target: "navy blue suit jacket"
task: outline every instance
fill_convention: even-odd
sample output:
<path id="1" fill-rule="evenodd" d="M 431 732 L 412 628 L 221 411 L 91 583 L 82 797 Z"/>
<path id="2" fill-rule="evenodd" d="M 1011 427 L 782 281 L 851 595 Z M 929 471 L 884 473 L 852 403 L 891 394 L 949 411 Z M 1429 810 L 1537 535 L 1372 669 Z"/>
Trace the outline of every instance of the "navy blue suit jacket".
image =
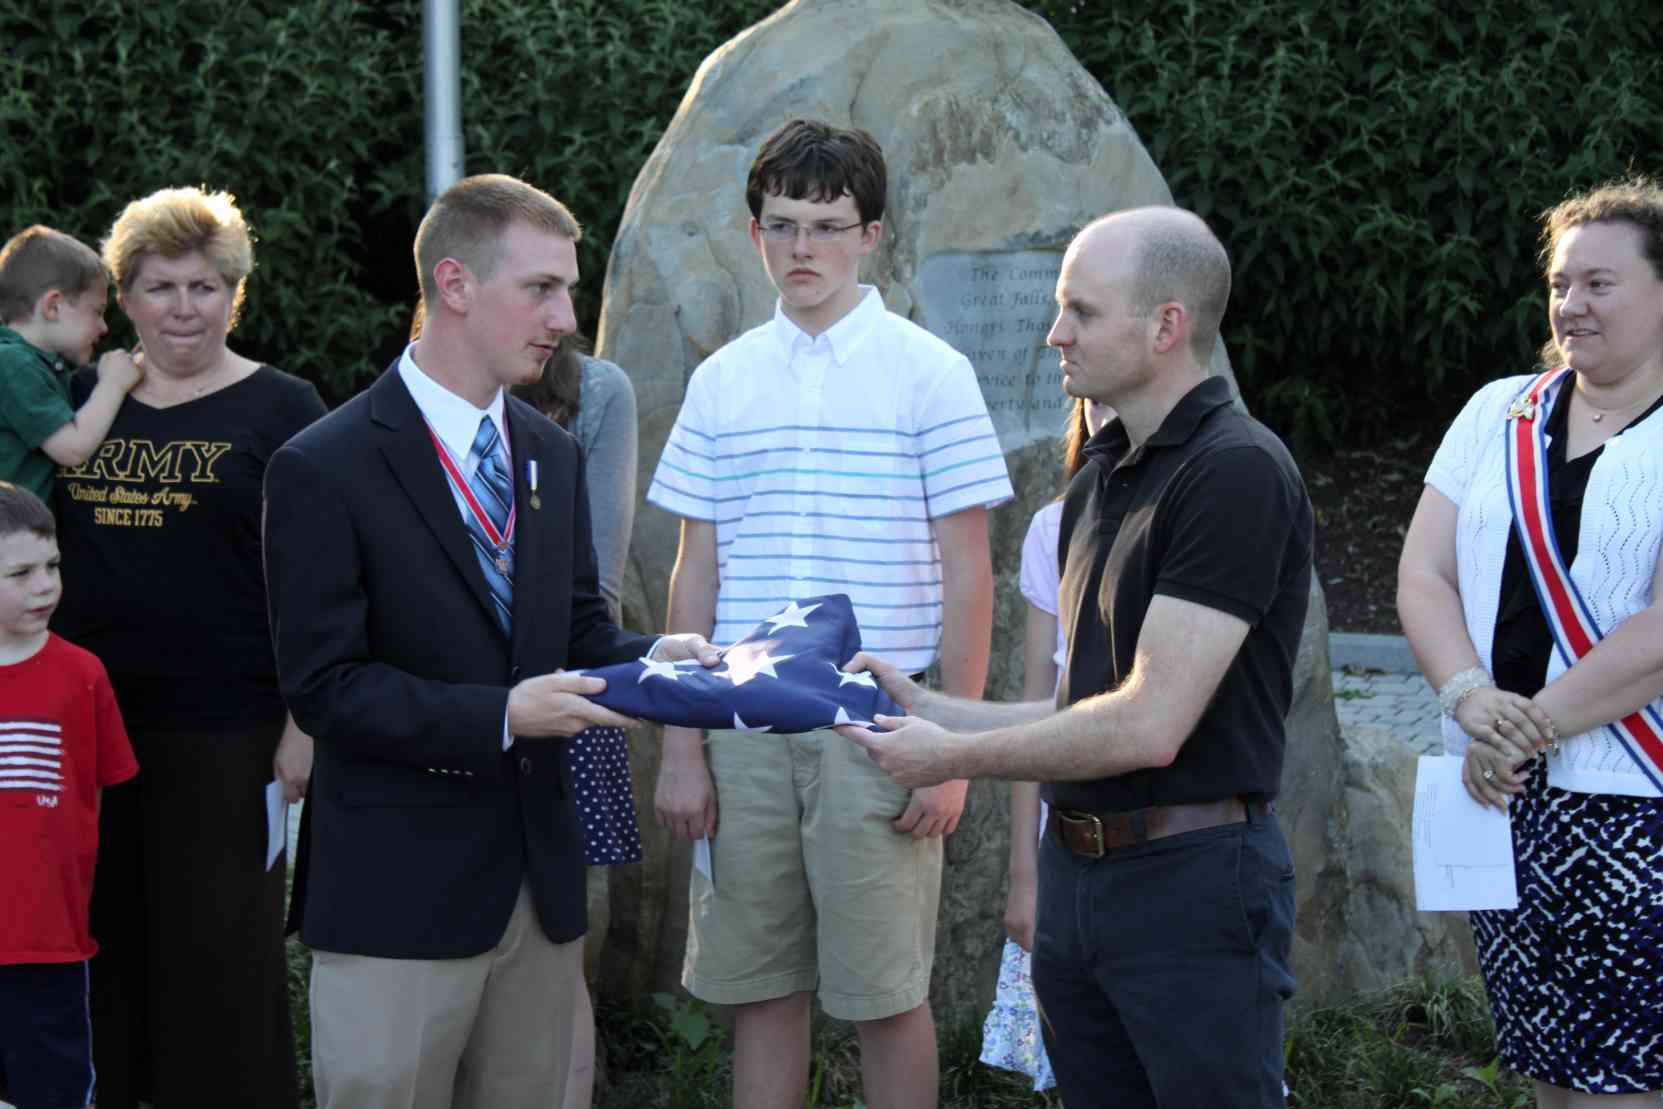
<path id="1" fill-rule="evenodd" d="M 564 738 L 518 739 L 506 754 L 501 742 L 509 687 L 525 676 L 626 660 L 645 654 L 653 640 L 617 629 L 600 594 L 579 450 L 573 437 L 512 396 L 506 401 L 517 510 L 512 638 L 494 620 L 482 573 L 423 419 L 394 365 L 371 388 L 292 438 L 272 459 L 266 474 L 265 552 L 270 612 L 282 691 L 297 724 L 317 742 L 290 917 L 309 946 L 329 951 L 402 958 L 466 957 L 486 951 L 500 940 L 523 880 L 528 881 L 542 928 L 555 943 L 576 939 L 586 928 L 583 850 Z M 538 462 L 537 506 L 532 504 L 527 462 Z"/>

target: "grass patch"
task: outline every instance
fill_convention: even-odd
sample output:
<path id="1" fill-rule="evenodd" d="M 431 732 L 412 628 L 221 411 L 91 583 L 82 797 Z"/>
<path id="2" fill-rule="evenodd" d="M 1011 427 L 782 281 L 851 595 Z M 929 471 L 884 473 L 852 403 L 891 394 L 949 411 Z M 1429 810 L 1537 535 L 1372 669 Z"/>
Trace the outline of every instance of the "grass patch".
<path id="1" fill-rule="evenodd" d="M 1292 1009 L 1285 1044 L 1289 1107 L 1300 1109 L 1527 1109 L 1533 1103 L 1529 1082 L 1496 1067 L 1493 1025 L 1479 979 L 1408 981 L 1381 993 L 1361 996 L 1333 1006 Z M 713 1109 L 731 1104 L 731 1038 L 712 1010 L 693 999 L 659 996 L 634 1005 L 597 1003 L 599 1062 L 606 1078 L 596 1095 L 596 1109 Z M 1034 1093 L 1026 1077 L 980 1064 L 980 1016 L 940 1021 L 940 1105 L 946 1109 L 1061 1109 L 1055 1092 Z M 861 1109 L 858 1039 L 852 1024 L 818 1020 L 805 1109 Z M 296 939 L 289 940 L 290 986 L 305 1108 L 313 1109 L 306 990 L 310 954 Z"/>
<path id="2" fill-rule="evenodd" d="M 1336 1006 L 1299 1011 L 1290 1022 L 1285 1047 L 1289 1105 L 1301 1109 L 1391 1109 L 1424 1106 L 1447 1109 L 1524 1109 L 1534 1103 L 1530 1083 L 1495 1066 L 1494 1029 L 1481 983 L 1477 978 L 1409 981 L 1379 994 L 1365 995 Z"/>
<path id="3" fill-rule="evenodd" d="M 286 953 L 288 994 L 294 1031 L 296 1057 L 299 1076 L 302 1109 L 317 1109 L 312 1079 L 311 1038 L 308 989 L 311 958 L 309 950 L 302 944 L 297 935 L 287 937 Z"/>
<path id="4" fill-rule="evenodd" d="M 731 1048 L 723 1034 L 720 1054 L 708 1061 L 709 1039 L 695 1042 L 676 1028 L 699 1027 L 688 1018 L 710 1012 L 702 1003 L 682 997 L 666 1005 L 656 1001 L 636 1006 L 599 1003 L 597 1008 L 598 1040 L 604 1047 L 607 1087 L 597 1092 L 596 1109 L 700 1109 L 731 1105 Z M 1061 1108 L 1055 1093 L 1035 1094 L 1027 1077 L 987 1067 L 978 1061 L 981 1043 L 980 1018 L 947 1024 L 939 1028 L 940 1105 L 954 1109 Z M 853 1024 L 817 1018 L 805 1109 L 862 1109 L 859 1040 Z"/>

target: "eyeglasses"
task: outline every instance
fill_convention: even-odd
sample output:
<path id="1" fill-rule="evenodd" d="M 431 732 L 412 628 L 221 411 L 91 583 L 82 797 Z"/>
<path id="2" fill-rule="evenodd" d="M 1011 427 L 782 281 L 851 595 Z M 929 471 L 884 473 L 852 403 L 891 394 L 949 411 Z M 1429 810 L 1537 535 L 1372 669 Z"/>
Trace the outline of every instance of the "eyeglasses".
<path id="1" fill-rule="evenodd" d="M 780 220 L 759 224 L 759 231 L 765 238 L 779 242 L 795 242 L 800 232 L 805 233 L 813 241 L 830 241 L 846 231 L 865 226 L 861 221 L 841 226 L 824 223 L 819 223 L 803 226 L 791 221 Z"/>

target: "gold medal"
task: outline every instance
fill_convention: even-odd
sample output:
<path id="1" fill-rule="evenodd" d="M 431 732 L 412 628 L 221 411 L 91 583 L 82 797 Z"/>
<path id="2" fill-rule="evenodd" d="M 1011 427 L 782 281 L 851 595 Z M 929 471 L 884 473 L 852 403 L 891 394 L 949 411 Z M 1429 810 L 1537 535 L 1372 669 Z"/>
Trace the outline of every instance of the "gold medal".
<path id="1" fill-rule="evenodd" d="M 495 560 L 495 565 L 498 571 L 505 575 L 509 573 L 509 565 L 506 557 L 499 555 Z"/>

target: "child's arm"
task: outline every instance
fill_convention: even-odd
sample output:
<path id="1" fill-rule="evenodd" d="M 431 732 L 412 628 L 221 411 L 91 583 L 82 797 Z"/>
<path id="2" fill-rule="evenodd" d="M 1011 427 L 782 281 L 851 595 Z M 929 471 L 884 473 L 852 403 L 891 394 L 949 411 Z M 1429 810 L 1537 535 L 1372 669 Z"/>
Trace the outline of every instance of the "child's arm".
<path id="1" fill-rule="evenodd" d="M 73 418 L 41 443 L 41 449 L 55 462 L 64 466 L 78 466 L 92 456 L 105 438 L 127 393 L 143 378 L 143 371 L 128 351 L 112 350 L 101 356 L 97 367 L 98 381 L 92 393 Z"/>
<path id="2" fill-rule="evenodd" d="M 1011 782 L 1009 883 L 1004 921 L 1007 934 L 1025 950 L 1032 950 L 1036 917 L 1037 887 L 1037 846 L 1040 799 L 1038 782 Z M 1023 697 L 1025 701 L 1045 700 L 1055 695 L 1057 673 L 1054 657 L 1057 617 L 1029 603 L 1027 609 L 1024 638 L 1024 674 Z"/>

